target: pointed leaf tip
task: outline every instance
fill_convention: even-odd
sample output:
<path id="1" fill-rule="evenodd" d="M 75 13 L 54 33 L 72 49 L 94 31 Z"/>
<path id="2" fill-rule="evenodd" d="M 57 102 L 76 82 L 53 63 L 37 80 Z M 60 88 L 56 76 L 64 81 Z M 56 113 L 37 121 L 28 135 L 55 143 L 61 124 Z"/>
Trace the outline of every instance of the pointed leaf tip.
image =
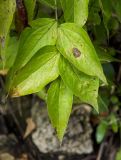
<path id="1" fill-rule="evenodd" d="M 59 141 L 62 142 L 63 136 L 65 132 L 68 122 L 71 111 L 73 100 L 73 94 L 71 90 L 66 86 L 65 85 L 62 80 L 58 79 L 57 78 L 51 85 L 48 91 L 47 105 L 48 107 L 48 113 L 53 126 L 56 130 Z"/>

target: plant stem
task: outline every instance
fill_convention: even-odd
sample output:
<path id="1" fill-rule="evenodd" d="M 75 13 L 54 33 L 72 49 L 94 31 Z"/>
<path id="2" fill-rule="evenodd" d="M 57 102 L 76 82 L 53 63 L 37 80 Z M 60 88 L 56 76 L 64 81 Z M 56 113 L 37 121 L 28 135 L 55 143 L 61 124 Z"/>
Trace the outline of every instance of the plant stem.
<path id="1" fill-rule="evenodd" d="M 58 20 L 58 15 L 57 4 L 57 0 L 55 0 L 55 18 L 57 22 Z"/>

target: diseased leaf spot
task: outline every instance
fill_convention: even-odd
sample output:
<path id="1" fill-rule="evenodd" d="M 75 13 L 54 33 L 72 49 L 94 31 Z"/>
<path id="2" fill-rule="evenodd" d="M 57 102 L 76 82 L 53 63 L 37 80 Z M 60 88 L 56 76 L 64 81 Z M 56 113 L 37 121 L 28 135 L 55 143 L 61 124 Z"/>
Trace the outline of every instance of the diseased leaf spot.
<path id="1" fill-rule="evenodd" d="M 77 48 L 73 48 L 72 50 L 74 57 L 78 58 L 79 56 L 80 58 L 81 53 Z"/>

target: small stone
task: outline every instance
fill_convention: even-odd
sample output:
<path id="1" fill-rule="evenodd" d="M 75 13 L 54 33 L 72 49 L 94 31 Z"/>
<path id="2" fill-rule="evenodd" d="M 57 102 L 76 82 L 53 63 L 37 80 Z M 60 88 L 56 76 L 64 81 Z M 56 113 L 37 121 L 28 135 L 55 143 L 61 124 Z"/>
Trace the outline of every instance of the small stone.
<path id="1" fill-rule="evenodd" d="M 58 158 L 58 160 L 65 160 L 65 156 L 63 155 L 59 155 Z"/>
<path id="2" fill-rule="evenodd" d="M 11 155 L 8 153 L 3 153 L 1 154 L 0 155 L 0 160 L 15 160 L 15 158 Z"/>
<path id="3" fill-rule="evenodd" d="M 36 145 L 40 152 L 45 153 L 59 153 L 57 152 L 68 154 L 82 154 L 91 153 L 93 150 L 92 140 L 91 138 L 92 128 L 90 122 L 89 114 L 85 108 L 85 106 L 83 105 L 78 106 L 78 108 L 79 109 L 74 110 L 71 115 L 70 118 L 66 132 L 63 139 L 62 145 L 60 146 L 59 142 L 55 133 L 55 131 L 51 124 L 51 123 L 48 116 L 46 107 L 45 106 L 41 107 L 36 105 L 36 106 L 32 108 L 32 117 L 35 122 L 37 127 L 35 132 L 32 134 L 32 138 L 35 145 Z M 73 106 L 76 107 L 77 107 L 77 106 Z"/>

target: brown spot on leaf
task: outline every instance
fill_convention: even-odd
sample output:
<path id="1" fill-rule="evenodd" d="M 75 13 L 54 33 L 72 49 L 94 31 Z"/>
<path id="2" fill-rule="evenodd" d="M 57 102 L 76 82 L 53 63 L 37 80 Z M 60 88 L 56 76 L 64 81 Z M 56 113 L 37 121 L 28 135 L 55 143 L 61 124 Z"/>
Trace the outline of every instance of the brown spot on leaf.
<path id="1" fill-rule="evenodd" d="M 81 53 L 77 48 L 73 48 L 72 50 L 74 57 L 78 58 L 79 56 L 80 58 Z"/>

